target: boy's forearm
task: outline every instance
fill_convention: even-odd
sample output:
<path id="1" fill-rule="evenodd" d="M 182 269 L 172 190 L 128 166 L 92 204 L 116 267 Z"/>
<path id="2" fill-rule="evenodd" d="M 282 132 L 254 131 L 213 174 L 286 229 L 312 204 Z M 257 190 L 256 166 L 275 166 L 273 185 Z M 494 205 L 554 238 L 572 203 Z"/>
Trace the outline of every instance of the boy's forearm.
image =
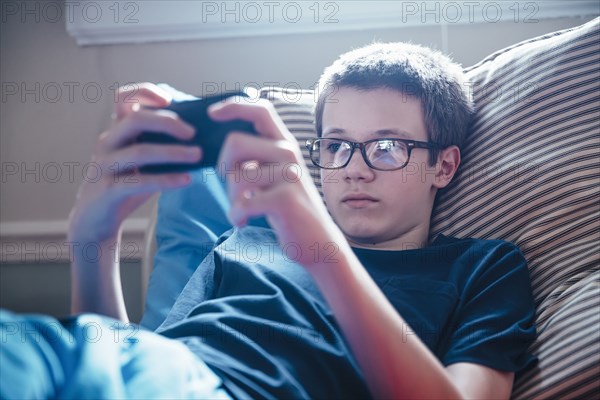
<path id="1" fill-rule="evenodd" d="M 69 234 L 69 242 L 74 243 L 71 264 L 71 310 L 72 314 L 91 312 L 105 315 L 125 322 L 129 322 L 122 291 L 119 260 L 120 234 L 117 238 L 101 241 L 94 241 L 90 239 L 80 240 L 77 235 Z"/>
<path id="2" fill-rule="evenodd" d="M 346 254 L 339 257 L 334 263 L 315 266 L 309 269 L 330 306 L 361 369 L 372 394 L 377 398 L 461 398 L 460 393 L 443 366 L 418 338 L 408 330 L 408 326 L 383 294 L 353 253 L 341 252 Z"/>

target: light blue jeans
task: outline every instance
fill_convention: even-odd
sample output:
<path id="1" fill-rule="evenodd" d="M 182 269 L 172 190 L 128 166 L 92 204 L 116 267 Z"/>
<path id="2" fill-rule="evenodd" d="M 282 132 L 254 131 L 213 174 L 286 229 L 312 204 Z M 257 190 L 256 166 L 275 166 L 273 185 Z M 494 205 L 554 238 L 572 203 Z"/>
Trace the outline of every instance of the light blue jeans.
<path id="1" fill-rule="evenodd" d="M 150 399 L 157 398 L 232 399 L 222 386 L 222 381 L 208 366 L 181 343 L 144 329 L 135 324 L 124 324 L 113 319 L 93 314 L 83 314 L 64 321 L 41 315 L 19 315 L 0 309 L 0 399 L 64 398 L 69 399 L 106 399 L 129 398 Z"/>

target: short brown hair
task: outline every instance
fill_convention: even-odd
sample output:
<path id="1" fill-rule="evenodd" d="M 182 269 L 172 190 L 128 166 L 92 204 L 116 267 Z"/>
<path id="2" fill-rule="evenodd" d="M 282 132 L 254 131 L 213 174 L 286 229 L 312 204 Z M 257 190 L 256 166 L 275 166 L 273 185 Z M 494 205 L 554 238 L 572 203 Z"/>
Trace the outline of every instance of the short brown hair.
<path id="1" fill-rule="evenodd" d="M 330 66 L 325 69 L 319 81 L 319 95 L 315 110 L 316 129 L 319 138 L 322 134 L 322 119 L 325 105 L 329 98 L 335 95 L 335 89 L 341 87 L 349 87 L 361 90 L 370 90 L 384 88 L 395 90 L 420 100 L 422 107 L 429 140 L 445 147 L 452 145 L 462 146 L 474 111 L 471 95 L 461 67 L 449 58 L 438 51 L 425 47 L 407 43 L 397 42 L 395 43 L 375 43 L 343 54 Z M 433 150 L 430 154 L 430 164 L 436 163 L 437 152 Z"/>

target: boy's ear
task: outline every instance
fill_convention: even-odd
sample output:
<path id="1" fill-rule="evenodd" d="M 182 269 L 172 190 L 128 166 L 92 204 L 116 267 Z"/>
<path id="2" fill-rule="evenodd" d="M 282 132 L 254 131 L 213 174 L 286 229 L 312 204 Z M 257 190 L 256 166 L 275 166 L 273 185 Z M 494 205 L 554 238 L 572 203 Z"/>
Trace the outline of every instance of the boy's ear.
<path id="1" fill-rule="evenodd" d="M 446 148 L 445 148 L 439 152 L 436 167 L 436 173 L 435 180 L 433 184 L 437 189 L 441 189 L 447 186 L 453 178 L 460 164 L 461 159 L 460 150 L 456 145 L 452 145 Z"/>

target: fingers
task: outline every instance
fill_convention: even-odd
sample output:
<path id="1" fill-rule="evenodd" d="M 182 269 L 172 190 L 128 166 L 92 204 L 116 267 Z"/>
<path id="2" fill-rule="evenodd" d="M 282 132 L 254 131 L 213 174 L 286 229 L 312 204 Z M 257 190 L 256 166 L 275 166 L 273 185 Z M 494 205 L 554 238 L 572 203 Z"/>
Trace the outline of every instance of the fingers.
<path id="1" fill-rule="evenodd" d="M 123 86 L 118 90 L 112 126 L 98 137 L 92 158 L 97 168 L 96 175 L 82 183 L 78 192 L 70 221 L 74 230 L 85 236 L 108 237 L 118 231 L 124 219 L 155 192 L 183 187 L 191 182 L 190 173 L 141 174 L 137 165 L 177 162 L 176 163 L 197 162 L 201 157 L 201 150 L 197 147 L 165 144 L 135 143 L 135 138 L 143 131 L 165 132 L 180 140 L 188 140 L 194 137 L 194 128 L 184 122 L 172 111 L 146 109 L 145 106 L 160 108 L 170 104 L 171 96 L 157 86 L 149 83 L 143 83 Z"/>
<path id="2" fill-rule="evenodd" d="M 278 140 L 273 140 L 260 137 L 254 136 L 239 132 L 231 132 L 226 138 L 220 154 L 218 165 L 224 167 L 247 161 L 254 160 L 261 162 L 290 163 L 296 163 L 303 162 L 302 156 L 296 141 Z"/>
<path id="3" fill-rule="evenodd" d="M 103 169 L 109 168 L 117 173 L 121 173 L 127 170 L 135 169 L 143 165 L 167 163 L 196 163 L 201 159 L 202 153 L 201 149 L 197 146 L 154 144 L 145 143 L 125 147 L 109 154 L 105 157 L 97 160 Z"/>
<path id="4" fill-rule="evenodd" d="M 112 173 L 105 173 L 100 180 L 93 185 L 94 187 L 93 191 L 97 192 L 101 197 L 102 205 L 98 205 L 99 208 L 109 207 L 104 212 L 117 212 L 123 219 L 140 205 L 131 204 L 132 198 L 150 194 L 165 190 L 177 189 L 187 185 L 191 182 L 191 177 L 188 173 L 168 174 L 153 175 L 151 174 L 143 174 L 138 171 L 130 171 L 122 174 Z"/>
<path id="5" fill-rule="evenodd" d="M 270 188 L 261 190 L 245 191 L 233 199 L 231 207 L 228 213 L 228 217 L 231 223 L 236 226 L 244 226 L 250 218 L 263 215 L 268 215 L 271 221 L 276 221 L 280 219 L 276 211 L 282 208 L 282 197 L 286 192 L 285 186 L 279 185 Z"/>
<path id="6" fill-rule="evenodd" d="M 221 177 L 226 178 L 229 184 L 228 189 L 232 199 L 239 193 L 253 187 L 262 188 L 282 183 L 296 183 L 305 173 L 308 177 L 308 171 L 296 142 L 292 142 L 285 140 L 273 140 L 241 133 L 232 132 L 227 137 L 217 164 L 217 170 Z"/>
<path id="7" fill-rule="evenodd" d="M 117 100 L 114 112 L 115 120 L 120 120 L 131 112 L 139 110 L 143 106 L 165 107 L 170 104 L 172 97 L 170 94 L 159 87 L 151 83 L 146 82 L 144 83 L 137 83 L 125 85 L 119 88 L 117 92 Z"/>
<path id="8" fill-rule="evenodd" d="M 284 166 L 293 165 L 300 175 L 307 170 L 296 139 L 288 130 L 270 102 L 262 100 L 252 102 L 244 97 L 232 97 L 221 102 L 211 105 L 208 110 L 209 116 L 216 121 L 225 121 L 238 119 L 251 122 L 258 133 L 258 137 L 237 132 L 232 132 L 227 136 L 217 163 L 217 169 L 222 177 L 228 172 L 250 172 L 248 161 L 258 161 L 258 172 L 264 172 L 265 164 L 270 168 L 274 166 L 280 170 Z M 232 190 L 232 194 L 245 190 L 249 182 L 236 182 Z M 262 180 L 252 183 L 260 188 L 279 183 L 281 179 L 268 182 Z M 261 173 L 262 178 L 268 174 Z"/>
<path id="9" fill-rule="evenodd" d="M 260 135 L 271 139 L 280 140 L 292 140 L 294 139 L 287 129 L 271 103 L 265 100 L 251 102 L 247 99 L 242 97 L 231 97 L 223 101 L 212 105 L 208 109 L 208 113 L 211 118 L 217 121 L 225 121 L 239 119 L 253 123 L 255 129 Z"/>
<path id="10" fill-rule="evenodd" d="M 238 197 L 247 195 L 257 191 L 265 190 L 272 187 L 288 183 L 289 184 L 297 183 L 301 179 L 303 171 L 297 163 L 289 163 L 285 164 L 272 162 L 262 163 L 263 164 L 253 161 L 240 164 L 237 164 L 235 170 L 228 170 L 226 176 L 228 183 L 227 188 L 228 194 L 230 199 L 237 199 Z"/>
<path id="11" fill-rule="evenodd" d="M 312 215 L 327 212 L 322 202 L 315 202 L 319 197 L 317 192 L 316 196 L 301 196 L 297 189 L 299 185 L 274 185 L 262 189 L 256 188 L 242 192 L 237 196 L 232 198 L 231 205 L 228 216 L 231 223 L 237 226 L 244 226 L 250 218 L 263 215 L 267 216 L 272 227 L 281 234 L 289 229 L 288 224 L 302 223 L 293 219 L 307 212 Z M 295 213 L 290 213 L 290 207 L 295 208 Z"/>
<path id="12" fill-rule="evenodd" d="M 145 131 L 164 132 L 183 140 L 189 140 L 194 136 L 195 130 L 192 126 L 186 123 L 179 118 L 176 113 L 166 110 L 142 110 L 130 113 L 109 130 L 100 135 L 98 143 L 98 151 L 103 152 L 108 152 L 124 146 L 132 142 L 140 133 Z"/>

